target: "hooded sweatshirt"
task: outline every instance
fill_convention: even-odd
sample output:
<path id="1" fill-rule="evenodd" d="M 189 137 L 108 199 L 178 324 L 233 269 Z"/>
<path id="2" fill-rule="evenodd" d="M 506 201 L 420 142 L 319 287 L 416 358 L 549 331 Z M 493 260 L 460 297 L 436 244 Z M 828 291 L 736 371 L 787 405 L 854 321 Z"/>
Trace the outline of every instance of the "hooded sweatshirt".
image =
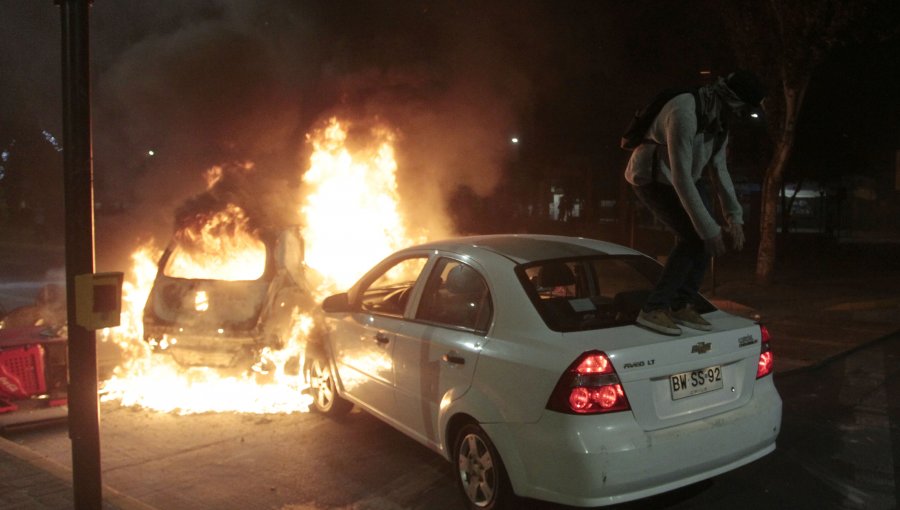
<path id="1" fill-rule="evenodd" d="M 633 151 L 625 172 L 625 179 L 634 186 L 650 184 L 652 177 L 653 153 L 657 152 L 659 162 L 658 183 L 673 186 L 699 237 L 705 240 L 714 238 L 721 234 L 721 229 L 703 203 L 696 184 L 708 164 L 717 175 L 719 187 L 718 192 L 729 224 L 742 224 L 742 208 L 737 199 L 726 163 L 727 136 L 717 149 L 715 140 L 717 133 L 722 130 L 718 118 L 718 112 L 724 106 L 715 90 L 724 83 L 717 83 L 700 89 L 703 116 L 707 127 L 698 133 L 694 95 L 687 93 L 678 95 L 665 104 L 648 130 L 646 137 L 651 143 L 644 143 Z"/>

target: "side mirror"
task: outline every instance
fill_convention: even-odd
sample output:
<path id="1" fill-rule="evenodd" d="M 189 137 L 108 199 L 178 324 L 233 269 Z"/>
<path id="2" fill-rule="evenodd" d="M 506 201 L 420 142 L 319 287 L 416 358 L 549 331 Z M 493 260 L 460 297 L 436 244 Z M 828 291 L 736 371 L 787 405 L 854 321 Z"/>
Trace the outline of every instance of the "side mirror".
<path id="1" fill-rule="evenodd" d="M 346 313 L 352 311 L 347 293 L 340 293 L 338 294 L 332 295 L 324 299 L 321 306 L 326 313 Z"/>

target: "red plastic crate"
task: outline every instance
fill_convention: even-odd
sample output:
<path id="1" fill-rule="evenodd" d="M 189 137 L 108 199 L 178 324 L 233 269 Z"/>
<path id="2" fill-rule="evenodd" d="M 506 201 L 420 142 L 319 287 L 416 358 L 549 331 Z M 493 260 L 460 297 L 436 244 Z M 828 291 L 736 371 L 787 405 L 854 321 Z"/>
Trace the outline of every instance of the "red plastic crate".
<path id="1" fill-rule="evenodd" d="M 0 364 L 6 372 L 16 377 L 21 383 L 25 392 L 29 395 L 36 395 L 46 393 L 46 387 L 44 357 L 44 349 L 39 344 L 20 348 L 9 349 L 0 351 Z"/>
<path id="2" fill-rule="evenodd" d="M 0 398 L 0 414 L 10 412 L 16 411 L 19 407 L 17 405 L 9 401 Z"/>

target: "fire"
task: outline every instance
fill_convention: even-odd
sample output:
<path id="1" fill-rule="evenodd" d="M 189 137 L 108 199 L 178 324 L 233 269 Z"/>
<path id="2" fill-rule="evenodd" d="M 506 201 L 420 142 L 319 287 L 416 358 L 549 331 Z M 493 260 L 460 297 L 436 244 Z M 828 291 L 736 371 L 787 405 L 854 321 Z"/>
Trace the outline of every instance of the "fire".
<path id="1" fill-rule="evenodd" d="M 377 261 L 400 247 L 424 240 L 409 237 L 400 212 L 394 148 L 395 135 L 383 126 L 369 131 L 369 145 L 353 150 L 348 148 L 348 124 L 334 118 L 306 138 L 312 150 L 308 168 L 303 175 L 304 191 L 297 204 L 284 204 L 301 211 L 306 265 L 322 277 L 315 292 L 317 301 L 330 293 L 346 289 Z M 148 244 L 135 250 L 123 290 L 122 326 L 104 331 L 103 340 L 115 342 L 122 350 L 124 360 L 104 384 L 102 401 L 116 400 L 123 405 L 184 414 L 208 412 L 279 413 L 307 411 L 312 397 L 302 393 L 306 386 L 302 373 L 306 339 L 314 325 L 308 310 L 293 310 L 293 331 L 282 350 L 264 349 L 252 369 L 235 377 L 204 367 L 183 368 L 166 355 L 152 354 L 149 345 L 143 341 L 142 312 L 154 280 L 161 251 Z M 196 279 L 251 280 L 261 276 L 265 267 L 265 245 L 253 234 L 246 212 L 231 204 L 221 211 L 193 219 L 193 223 L 176 234 L 179 245 L 163 272 L 170 276 Z M 196 311 L 203 312 L 211 305 L 205 292 L 199 290 L 191 303 Z M 209 187 L 222 178 L 222 168 L 214 167 L 205 174 Z M 249 162 L 243 168 L 251 170 Z"/>
<path id="2" fill-rule="evenodd" d="M 374 128 L 370 133 L 375 142 L 371 147 L 353 153 L 347 148 L 348 128 L 333 117 L 324 129 L 315 131 L 308 139 L 314 149 L 310 168 L 303 176 L 305 197 L 300 208 L 306 222 L 303 234 L 307 246 L 306 263 L 325 277 L 319 293 L 346 289 L 375 263 L 397 249 L 411 243 L 398 208 L 399 200 L 393 144 L 395 136 L 386 128 Z"/>
<path id="3" fill-rule="evenodd" d="M 227 376 L 215 369 L 204 367 L 183 368 L 167 356 L 153 355 L 145 348 L 145 355 L 132 359 L 128 363 L 117 368 L 113 377 L 104 383 L 102 401 L 116 400 L 125 406 L 133 406 L 181 414 L 192 414 L 209 412 L 276 413 L 306 412 L 312 401 L 311 396 L 301 393 L 305 386 L 301 375 L 286 373 L 285 367 L 289 359 L 299 357 L 299 364 L 303 363 L 303 340 L 312 326 L 311 317 L 298 314 L 295 321 L 295 332 L 289 345 L 279 351 L 263 350 L 259 360 L 250 371 L 239 376 Z"/>
<path id="4" fill-rule="evenodd" d="M 149 243 L 140 247 L 131 255 L 132 265 L 131 269 L 123 283 L 122 296 L 122 312 L 120 320 L 120 326 L 114 329 L 104 329 L 100 337 L 103 342 L 113 342 L 122 350 L 126 363 L 147 357 L 150 353 L 145 343 L 140 341 L 143 335 L 142 312 L 154 280 L 157 270 L 157 261 L 162 253 Z"/>
<path id="5" fill-rule="evenodd" d="M 180 278 L 234 280 L 254 280 L 259 278 L 265 269 L 266 256 L 264 243 L 250 231 L 246 214 L 241 208 L 233 204 L 228 204 L 225 209 L 209 216 L 197 218 L 198 223 L 182 229 L 176 235 L 178 244 L 165 270 L 167 275 Z"/>

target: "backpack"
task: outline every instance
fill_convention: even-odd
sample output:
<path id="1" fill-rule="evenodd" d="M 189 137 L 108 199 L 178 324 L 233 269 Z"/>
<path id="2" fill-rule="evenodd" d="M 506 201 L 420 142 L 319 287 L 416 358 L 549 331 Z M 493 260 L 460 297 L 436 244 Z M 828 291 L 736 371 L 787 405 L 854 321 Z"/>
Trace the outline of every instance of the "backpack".
<path id="1" fill-rule="evenodd" d="M 688 88 L 680 87 L 666 89 L 659 93 L 643 108 L 636 111 L 621 138 L 620 147 L 631 152 L 646 141 L 645 134 L 665 104 L 675 96 L 686 93 L 693 93 L 696 107 L 695 112 L 697 119 L 701 119 L 701 106 L 698 89 L 694 87 Z M 702 129 L 698 120 L 698 132 Z"/>

